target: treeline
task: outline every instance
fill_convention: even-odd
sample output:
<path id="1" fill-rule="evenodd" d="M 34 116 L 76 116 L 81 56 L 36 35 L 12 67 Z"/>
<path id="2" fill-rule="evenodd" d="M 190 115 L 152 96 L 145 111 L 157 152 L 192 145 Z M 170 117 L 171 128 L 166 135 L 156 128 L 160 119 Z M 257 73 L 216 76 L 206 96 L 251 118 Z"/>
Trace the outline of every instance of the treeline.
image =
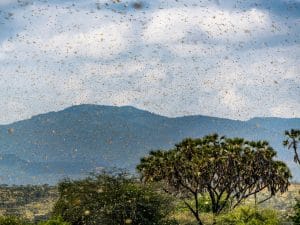
<path id="1" fill-rule="evenodd" d="M 142 158 L 137 168 L 139 176 L 135 177 L 123 171 L 118 170 L 112 171 L 104 171 L 81 180 L 64 180 L 58 184 L 58 199 L 52 210 L 50 220 L 38 223 L 42 225 L 48 224 L 67 225 L 174 225 L 184 224 L 183 220 L 177 218 L 189 211 L 190 219 L 185 222 L 186 225 L 196 224 L 201 225 L 207 224 L 224 225 L 267 225 L 300 224 L 300 201 L 298 200 L 291 215 L 281 214 L 273 209 L 260 208 L 260 204 L 274 197 L 287 191 L 290 184 L 291 174 L 289 169 L 285 163 L 276 159 L 276 151 L 265 141 L 250 141 L 239 138 L 228 138 L 215 134 L 195 139 L 188 138 L 177 144 L 172 149 L 152 151 L 149 155 Z M 286 133 L 286 140 L 282 143 L 295 152 L 295 162 L 299 164 L 298 147 L 300 131 L 292 130 Z M 15 218 L 5 217 L 0 219 L 0 225 L 9 224 L 23 225 L 28 223 Z M 254 204 L 245 204 L 249 198 L 254 198 Z M 260 193 L 264 193 L 262 199 L 257 197 Z"/>
<path id="2" fill-rule="evenodd" d="M 3 185 L 0 185 L 0 208 L 10 207 L 15 207 L 28 204 L 39 200 L 42 198 L 56 197 L 56 194 L 55 187 L 47 185 L 48 184 L 40 185 L 15 185 L 11 186 L 5 185 L 1 184 Z"/>
<path id="3" fill-rule="evenodd" d="M 50 199 L 57 199 L 58 195 L 57 188 L 46 184 L 44 185 L 21 185 L 19 186 L 15 185 L 11 186 L 5 185 L 0 185 L 0 215 L 13 216 L 22 216 L 27 206 L 37 204 L 35 203 L 46 201 Z"/>

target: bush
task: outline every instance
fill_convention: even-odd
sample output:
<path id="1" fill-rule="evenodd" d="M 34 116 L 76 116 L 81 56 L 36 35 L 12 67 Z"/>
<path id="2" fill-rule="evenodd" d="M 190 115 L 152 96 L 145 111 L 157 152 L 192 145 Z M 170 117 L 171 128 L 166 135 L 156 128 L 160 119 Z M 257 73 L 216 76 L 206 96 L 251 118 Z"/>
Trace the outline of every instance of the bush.
<path id="1" fill-rule="evenodd" d="M 44 221 L 37 224 L 39 225 L 70 225 L 70 223 L 66 222 L 65 223 L 61 217 L 56 217 L 58 218 L 53 218 L 46 221 Z"/>
<path id="2" fill-rule="evenodd" d="M 291 218 L 295 225 L 299 225 L 300 223 L 300 200 L 297 200 L 297 202 L 295 206 L 294 207 L 294 216 L 291 217 L 293 218 Z"/>
<path id="3" fill-rule="evenodd" d="M 128 225 L 173 225 L 177 222 L 168 220 L 167 217 L 173 209 L 172 200 L 168 197 L 155 191 L 152 186 L 145 186 L 122 173 L 113 174 L 104 173 L 84 179 L 75 181 L 65 180 L 59 184 L 59 199 L 54 208 L 54 215 L 61 216 L 64 220 L 69 222 L 73 225 Z"/>
<path id="4" fill-rule="evenodd" d="M 233 211 L 221 216 L 217 218 L 217 225 L 278 225 L 280 224 L 280 220 L 276 212 L 276 211 L 269 209 L 261 209 L 257 210 L 253 207 L 245 206 L 238 208 Z"/>
<path id="5" fill-rule="evenodd" d="M 9 216 L 3 216 L 1 217 L 0 218 L 0 225 L 28 225 L 31 223 L 28 223 L 21 219 L 15 217 Z"/>

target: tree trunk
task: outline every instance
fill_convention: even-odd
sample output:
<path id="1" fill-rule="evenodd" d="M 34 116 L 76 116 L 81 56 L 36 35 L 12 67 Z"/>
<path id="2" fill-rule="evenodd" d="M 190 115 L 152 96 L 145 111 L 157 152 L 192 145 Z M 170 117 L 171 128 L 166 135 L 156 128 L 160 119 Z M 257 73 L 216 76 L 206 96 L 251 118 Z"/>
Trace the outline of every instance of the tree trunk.
<path id="1" fill-rule="evenodd" d="M 197 206 L 196 209 L 196 210 L 191 207 L 185 200 L 184 202 L 185 204 L 192 213 L 194 216 L 196 220 L 198 225 L 204 225 L 200 218 L 199 214 L 199 210 Z M 196 202 L 198 205 L 198 200 Z"/>
<path id="2" fill-rule="evenodd" d="M 213 220 L 212 225 L 215 225 L 216 223 L 216 215 L 218 214 L 214 213 L 213 214 Z"/>
<path id="3" fill-rule="evenodd" d="M 196 218 L 198 225 L 203 225 L 202 220 L 201 222 L 200 218 Z"/>
<path id="4" fill-rule="evenodd" d="M 294 148 L 294 152 L 295 154 L 294 159 L 295 163 L 296 163 L 300 164 L 300 158 L 297 151 L 297 148 Z"/>

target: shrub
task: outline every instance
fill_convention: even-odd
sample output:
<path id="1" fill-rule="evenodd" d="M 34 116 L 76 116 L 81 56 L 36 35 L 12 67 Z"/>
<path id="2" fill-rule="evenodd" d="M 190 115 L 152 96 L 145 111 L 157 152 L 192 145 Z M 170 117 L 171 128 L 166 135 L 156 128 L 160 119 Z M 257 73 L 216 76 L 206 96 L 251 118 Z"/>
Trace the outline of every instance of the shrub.
<path id="1" fill-rule="evenodd" d="M 174 225 L 176 221 L 171 221 L 166 218 L 170 213 L 173 208 L 172 200 L 168 197 L 155 191 L 153 187 L 144 185 L 127 176 L 123 173 L 103 173 L 81 180 L 74 181 L 66 180 L 59 184 L 59 199 L 55 205 L 54 210 L 54 215 L 62 216 L 64 220 L 69 222 L 73 225 L 128 225 Z"/>
<path id="2" fill-rule="evenodd" d="M 66 222 L 63 221 L 62 217 L 56 217 L 58 218 L 53 218 L 46 221 L 40 222 L 39 221 L 38 225 L 70 225 L 70 223 Z"/>
<path id="3" fill-rule="evenodd" d="M 297 200 L 297 202 L 295 206 L 294 207 L 294 216 L 291 217 L 293 218 L 291 218 L 295 225 L 299 225 L 300 223 L 300 200 Z"/>
<path id="4" fill-rule="evenodd" d="M 217 218 L 217 225 L 278 225 L 280 224 L 280 220 L 276 212 L 276 211 L 269 209 L 261 209 L 257 210 L 253 207 L 247 206 L 243 206 Z"/>
<path id="5" fill-rule="evenodd" d="M 1 216 L 0 219 L 0 225 L 28 225 L 30 224 L 25 221 L 21 219 L 15 217 L 9 216 Z"/>

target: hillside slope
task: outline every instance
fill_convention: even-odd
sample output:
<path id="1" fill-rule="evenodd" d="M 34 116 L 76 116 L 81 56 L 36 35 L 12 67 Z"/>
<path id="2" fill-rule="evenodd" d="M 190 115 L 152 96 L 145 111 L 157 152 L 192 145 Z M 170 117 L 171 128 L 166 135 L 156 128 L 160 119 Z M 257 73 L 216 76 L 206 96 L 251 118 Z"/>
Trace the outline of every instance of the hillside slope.
<path id="1" fill-rule="evenodd" d="M 300 128 L 300 119 L 262 118 L 255 118 L 248 121 L 240 121 L 204 116 L 190 116 L 171 118 L 158 115 L 128 106 L 121 107 L 92 105 L 79 105 L 57 112 L 52 112 L 35 116 L 30 119 L 0 126 L 0 183 L 16 184 L 33 183 L 53 183 L 66 176 L 76 177 L 94 170 L 99 167 L 118 167 L 127 168 L 133 171 L 140 158 L 153 149 L 163 149 L 171 147 L 185 137 L 197 137 L 216 132 L 220 134 L 233 137 L 237 136 L 249 139 L 267 139 L 278 152 L 278 157 L 286 161 L 293 170 L 294 178 L 300 179 L 299 169 L 292 162 L 292 155 L 282 148 L 283 131 L 292 128 Z"/>

